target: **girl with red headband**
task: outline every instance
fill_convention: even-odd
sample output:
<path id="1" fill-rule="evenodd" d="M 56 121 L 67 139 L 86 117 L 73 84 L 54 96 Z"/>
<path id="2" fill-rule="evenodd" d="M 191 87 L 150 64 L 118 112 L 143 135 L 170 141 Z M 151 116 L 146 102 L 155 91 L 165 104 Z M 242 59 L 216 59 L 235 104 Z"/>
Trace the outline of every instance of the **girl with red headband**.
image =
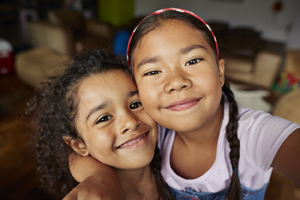
<path id="1" fill-rule="evenodd" d="M 300 184 L 300 158 L 300 132 L 299 125 L 263 112 L 249 109 L 238 105 L 228 83 L 224 78 L 225 62 L 219 55 L 217 41 L 211 29 L 203 20 L 193 13 L 182 9 L 172 8 L 167 8 L 155 12 L 143 19 L 134 31 L 129 41 L 127 52 L 128 63 L 132 69 L 139 92 L 141 101 L 146 111 L 159 124 L 159 132 L 158 145 L 162 158 L 161 173 L 171 194 L 177 199 L 263 199 L 273 168 L 277 169 L 296 183 Z"/>

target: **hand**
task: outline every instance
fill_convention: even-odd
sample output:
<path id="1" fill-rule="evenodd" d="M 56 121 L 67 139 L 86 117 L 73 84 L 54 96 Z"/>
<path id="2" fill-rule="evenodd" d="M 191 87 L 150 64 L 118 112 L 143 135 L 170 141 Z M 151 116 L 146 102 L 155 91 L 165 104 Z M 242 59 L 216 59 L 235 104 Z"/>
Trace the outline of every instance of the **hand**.
<path id="1" fill-rule="evenodd" d="M 125 200 L 125 199 L 121 186 L 117 184 L 112 186 L 109 182 L 107 183 L 97 176 L 90 176 L 80 183 L 67 195 L 62 199 L 65 200 Z"/>

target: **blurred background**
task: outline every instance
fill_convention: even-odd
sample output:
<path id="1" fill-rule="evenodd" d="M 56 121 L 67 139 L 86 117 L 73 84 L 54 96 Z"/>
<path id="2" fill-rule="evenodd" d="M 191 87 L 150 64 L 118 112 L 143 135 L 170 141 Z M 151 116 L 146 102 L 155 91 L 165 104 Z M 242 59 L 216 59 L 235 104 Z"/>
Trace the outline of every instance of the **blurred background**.
<path id="1" fill-rule="evenodd" d="M 262 110 L 300 124 L 300 0 L 187 0 L 183 1 L 179 0 L 0 0 L 0 199 L 10 200 L 21 199 L 25 200 L 46 199 L 54 199 L 53 196 L 40 188 L 33 155 L 28 151 L 27 125 L 21 119 L 27 100 L 34 95 L 34 87 L 50 76 L 64 69 L 64 63 L 72 54 L 94 48 L 104 48 L 113 53 L 125 56 L 128 39 L 133 29 L 143 17 L 156 10 L 167 7 L 176 7 L 190 10 L 208 22 L 217 37 L 221 51 L 221 55 L 226 61 L 226 77 L 230 82 L 233 90 L 239 103 L 247 107 Z M 300 199 L 300 188 L 274 170 L 265 199 L 280 200 Z"/>

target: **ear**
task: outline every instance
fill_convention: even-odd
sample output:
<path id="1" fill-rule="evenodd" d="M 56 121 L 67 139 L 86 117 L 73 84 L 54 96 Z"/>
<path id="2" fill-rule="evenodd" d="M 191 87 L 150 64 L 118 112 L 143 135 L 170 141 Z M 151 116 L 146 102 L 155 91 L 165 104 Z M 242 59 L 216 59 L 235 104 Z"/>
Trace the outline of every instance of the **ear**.
<path id="1" fill-rule="evenodd" d="M 63 136 L 63 139 L 66 143 L 67 144 L 77 153 L 83 156 L 89 156 L 89 152 L 86 147 L 86 146 L 82 140 L 77 138 L 78 139 L 73 139 L 72 137 L 68 136 Z"/>
<path id="2" fill-rule="evenodd" d="M 225 60 L 223 59 L 219 59 L 218 61 L 219 67 L 219 71 L 221 86 L 223 86 L 225 81 Z"/>

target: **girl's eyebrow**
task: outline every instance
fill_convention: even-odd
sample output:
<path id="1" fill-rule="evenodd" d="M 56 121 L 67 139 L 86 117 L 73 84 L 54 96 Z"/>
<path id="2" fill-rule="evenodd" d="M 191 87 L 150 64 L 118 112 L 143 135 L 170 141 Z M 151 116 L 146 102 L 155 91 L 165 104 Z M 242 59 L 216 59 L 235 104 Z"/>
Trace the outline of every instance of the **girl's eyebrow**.
<path id="1" fill-rule="evenodd" d="M 86 122 L 90 116 L 96 112 L 100 110 L 104 109 L 108 107 L 109 103 L 108 101 L 104 101 L 104 102 L 97 106 L 92 109 L 88 115 L 86 119 Z M 138 94 L 138 90 L 133 90 L 135 91 L 129 91 L 126 96 L 128 97 L 132 97 L 137 94 Z"/>
<path id="2" fill-rule="evenodd" d="M 86 122 L 90 116 L 94 113 L 102 109 L 104 109 L 108 106 L 109 102 L 108 101 L 104 101 L 103 103 L 93 108 L 88 115 L 86 119 Z"/>
<path id="3" fill-rule="evenodd" d="M 138 90 L 133 90 L 135 91 L 131 91 L 127 93 L 127 97 L 132 97 L 137 94 L 138 94 Z"/>
<path id="4" fill-rule="evenodd" d="M 205 50 L 207 49 L 203 46 L 198 44 L 195 44 L 191 45 L 187 47 L 180 49 L 179 52 L 181 54 L 186 54 L 195 49 L 196 49 L 200 48 Z"/>
<path id="5" fill-rule="evenodd" d="M 180 49 L 179 52 L 181 54 L 186 54 L 195 49 L 199 49 L 198 48 L 206 50 L 207 49 L 203 46 L 198 44 L 195 44 L 191 45 L 187 47 Z M 156 57 L 146 58 L 144 59 L 138 64 L 137 69 L 143 65 L 149 63 L 154 63 L 158 61 L 159 60 L 159 56 L 154 56 Z"/>
<path id="6" fill-rule="evenodd" d="M 143 59 L 138 65 L 137 68 L 138 70 L 140 66 L 144 65 L 144 64 L 157 62 L 159 59 L 159 57 L 157 56 L 149 58 L 147 58 Z"/>

